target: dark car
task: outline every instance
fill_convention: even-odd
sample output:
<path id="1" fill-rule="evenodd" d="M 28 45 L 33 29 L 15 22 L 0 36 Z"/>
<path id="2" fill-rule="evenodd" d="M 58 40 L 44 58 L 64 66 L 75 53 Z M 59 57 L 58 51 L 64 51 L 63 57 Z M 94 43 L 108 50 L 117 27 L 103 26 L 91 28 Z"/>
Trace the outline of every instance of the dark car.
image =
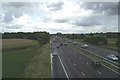
<path id="1" fill-rule="evenodd" d="M 60 46 L 64 45 L 62 44 L 61 42 Z"/>
<path id="2" fill-rule="evenodd" d="M 117 58 L 120 59 L 120 55 L 116 55 Z"/>
<path id="3" fill-rule="evenodd" d="M 92 63 L 93 66 L 96 67 L 101 67 L 101 60 L 93 60 Z"/>
<path id="4" fill-rule="evenodd" d="M 72 43 L 75 45 L 77 45 L 77 42 Z"/>

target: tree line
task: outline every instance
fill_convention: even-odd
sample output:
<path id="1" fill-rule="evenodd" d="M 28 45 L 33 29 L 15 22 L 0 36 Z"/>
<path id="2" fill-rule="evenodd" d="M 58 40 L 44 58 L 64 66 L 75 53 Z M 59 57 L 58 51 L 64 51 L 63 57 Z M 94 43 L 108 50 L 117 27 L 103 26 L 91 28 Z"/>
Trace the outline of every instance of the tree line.
<path id="1" fill-rule="evenodd" d="M 46 32 L 25 32 L 27 33 L 23 32 L 17 32 L 15 33 L 2 33 L 2 38 L 5 39 L 26 39 L 37 40 L 40 44 L 44 44 L 48 43 L 50 38 L 49 39 L 50 35 L 50 34 Z"/>
<path id="2" fill-rule="evenodd" d="M 65 37 L 71 39 L 82 39 L 86 42 L 94 44 L 107 44 L 107 38 L 117 38 L 117 40 L 115 44 L 115 45 L 120 47 L 120 33 L 116 32 L 110 32 L 104 33 L 100 32 L 102 33 L 95 33 L 81 34 L 64 34 L 58 33 L 56 34 L 62 37 Z"/>

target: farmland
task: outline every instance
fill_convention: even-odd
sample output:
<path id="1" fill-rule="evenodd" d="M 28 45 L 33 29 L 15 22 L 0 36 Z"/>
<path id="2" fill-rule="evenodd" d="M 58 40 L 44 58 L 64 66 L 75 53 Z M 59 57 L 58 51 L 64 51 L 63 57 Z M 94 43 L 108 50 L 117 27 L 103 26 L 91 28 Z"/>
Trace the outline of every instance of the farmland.
<path id="1" fill-rule="evenodd" d="M 17 50 L 3 53 L 2 58 L 3 56 L 3 63 L 2 61 L 3 65 L 3 76 L 2 74 L 3 78 L 17 78 L 20 73 L 22 72 L 26 65 L 29 61 L 36 53 L 36 49 L 26 49 L 24 50 Z"/>
<path id="2" fill-rule="evenodd" d="M 40 70 L 42 71 L 43 69 L 45 73 L 46 72 L 49 74 L 45 76 L 44 74 L 46 73 L 41 74 L 39 77 L 50 77 L 51 73 L 50 74 L 50 57 L 49 46 L 46 48 L 42 48 L 43 45 L 41 45 L 37 42 L 39 41 L 34 40 L 24 39 L 3 39 L 2 42 L 3 46 L 3 50 L 5 50 L 7 51 L 3 51 L 2 56 L 2 67 L 3 67 L 2 71 L 3 75 L 2 74 L 3 78 L 19 78 L 19 77 L 23 78 L 25 76 L 21 76 L 21 74 L 25 74 L 27 72 L 25 71 L 29 69 L 29 66 L 27 65 L 33 65 L 33 63 L 31 64 L 31 62 L 32 58 L 33 60 L 35 55 L 36 56 L 39 53 L 44 55 L 42 56 L 43 55 L 39 56 L 40 62 L 41 60 L 40 64 L 38 65 L 36 65 L 30 69 L 34 71 L 30 72 L 29 73 L 31 74 L 36 71 L 33 70 L 36 68 L 42 67 L 41 68 Z M 46 60 L 46 62 L 44 57 L 48 57 L 47 59 L 49 60 Z M 34 76 L 28 76 L 28 78 L 30 78 Z M 46 65 L 49 66 L 49 67 L 45 68 Z M 40 65 L 41 64 L 45 64 L 44 66 Z M 33 75 L 35 76 L 37 74 L 39 74 L 37 73 L 35 74 Z M 32 46 L 34 47 L 29 47 Z M 45 56 L 44 54 L 45 52 Z M 23 48 L 24 47 L 26 48 Z"/>
<path id="3" fill-rule="evenodd" d="M 7 49 L 11 48 L 9 49 L 13 48 L 17 48 L 20 47 L 18 48 L 22 47 L 31 46 L 39 44 L 38 43 L 38 42 L 34 40 L 24 39 L 3 39 L 2 42 L 2 46 L 3 50 Z"/>

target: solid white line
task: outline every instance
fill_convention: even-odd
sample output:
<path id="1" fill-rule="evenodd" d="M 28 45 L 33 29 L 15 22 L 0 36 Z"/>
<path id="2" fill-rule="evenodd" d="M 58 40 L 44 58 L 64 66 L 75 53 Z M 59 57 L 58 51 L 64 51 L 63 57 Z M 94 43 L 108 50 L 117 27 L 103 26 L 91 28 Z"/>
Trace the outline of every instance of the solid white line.
<path id="1" fill-rule="evenodd" d="M 110 68 L 103 64 L 102 65 L 109 69 L 118 74 L 120 74 L 119 72 L 117 72 L 114 70 Z M 89 57 L 89 56 L 84 54 L 83 52 L 82 54 L 88 57 L 93 60 L 95 60 L 93 58 Z M 82 49 L 82 48 L 81 47 L 81 49 Z"/>
<path id="2" fill-rule="evenodd" d="M 84 77 L 86 75 L 82 72 L 81 72 Z"/>
<path id="3" fill-rule="evenodd" d="M 68 80 L 69 80 L 69 78 L 64 66 L 62 62 L 62 61 L 58 55 L 58 57 L 62 65 L 64 71 Z"/>
<path id="4" fill-rule="evenodd" d="M 51 53 L 51 72 L 53 76 L 53 68 L 52 59 L 53 57 Z"/>
<path id="5" fill-rule="evenodd" d="M 103 74 L 99 71 L 98 72 L 99 74 Z"/>
<path id="6" fill-rule="evenodd" d="M 120 73 L 119 73 L 112 69 L 103 64 L 102 65 L 116 73 L 120 75 Z"/>

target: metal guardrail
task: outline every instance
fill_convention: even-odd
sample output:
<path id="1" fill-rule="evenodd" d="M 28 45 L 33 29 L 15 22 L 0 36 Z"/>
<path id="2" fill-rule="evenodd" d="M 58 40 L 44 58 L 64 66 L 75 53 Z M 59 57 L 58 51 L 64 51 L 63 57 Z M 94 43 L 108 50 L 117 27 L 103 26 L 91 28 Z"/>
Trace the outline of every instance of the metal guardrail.
<path id="1" fill-rule="evenodd" d="M 90 51 L 89 51 L 80 47 L 75 45 L 78 48 L 82 49 L 82 50 L 84 50 L 92 54 L 97 56 L 96 56 L 105 59 L 105 60 L 102 60 L 107 63 L 113 66 L 113 67 L 120 69 L 120 67 L 115 65 L 116 65 L 120 65 L 119 63 L 114 62 L 102 56 L 101 56 Z M 105 60 L 107 60 L 106 62 Z M 107 61 L 109 61 L 108 63 Z M 114 63 L 113 65 L 112 63 Z M 73 45 L 73 44 L 72 44 Z M 111 63 L 110 63 L 111 62 Z M 116 65 L 115 64 L 116 64 Z"/>
<path id="2" fill-rule="evenodd" d="M 120 67 L 117 66 L 112 64 L 113 63 L 108 62 L 104 60 L 101 61 L 103 61 L 119 69 L 120 69 Z"/>
<path id="3" fill-rule="evenodd" d="M 104 59 L 106 59 L 104 60 L 105 62 L 107 62 L 109 64 L 119 69 L 120 69 L 120 67 L 116 66 L 116 65 L 119 65 L 120 64 L 114 63 L 114 62 L 106 58 L 99 55 L 93 53 L 94 53 L 87 50 L 77 46 L 76 47 L 80 48 L 90 53 Z M 105 60 L 111 61 L 110 62 L 105 61 Z M 112 62 L 111 64 L 110 62 Z M 114 63 L 113 65 L 112 63 Z M 115 66 L 114 64 L 116 64 Z"/>
<path id="4" fill-rule="evenodd" d="M 120 64 L 116 62 L 110 60 L 104 57 L 99 55 L 87 50 L 77 46 L 77 47 L 87 51 L 88 52 L 89 52 L 95 55 L 107 60 L 115 64 L 120 66 Z M 84 43 L 79 43 L 82 44 Z M 73 41 L 73 40 L 72 39 L 72 41 Z"/>

